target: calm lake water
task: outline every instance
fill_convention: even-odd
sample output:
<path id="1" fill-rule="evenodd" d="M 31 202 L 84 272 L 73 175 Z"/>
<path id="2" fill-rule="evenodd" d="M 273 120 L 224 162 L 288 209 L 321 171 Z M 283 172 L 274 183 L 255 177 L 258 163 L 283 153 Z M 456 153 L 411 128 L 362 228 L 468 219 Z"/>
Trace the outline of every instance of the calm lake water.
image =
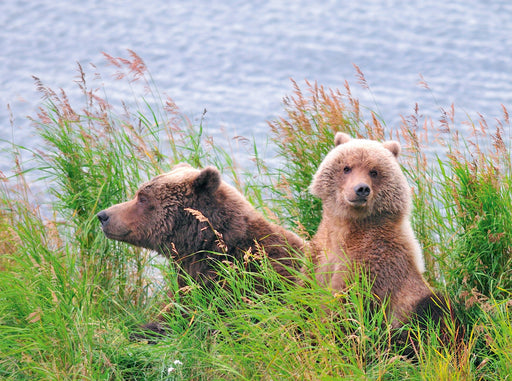
<path id="1" fill-rule="evenodd" d="M 33 148 L 40 144 L 26 116 L 35 114 L 41 101 L 31 76 L 36 76 L 53 89 L 63 88 L 69 93 L 72 103 L 81 105 L 81 98 L 75 83 L 76 63 L 104 65 L 103 51 L 115 56 L 127 56 L 127 49 L 133 50 L 144 59 L 159 89 L 173 98 L 184 113 L 195 120 L 207 109 L 207 126 L 210 133 L 225 130 L 228 135 L 242 135 L 265 139 L 268 134 L 267 122 L 282 114 L 282 98 L 292 92 L 291 77 L 302 84 L 304 78 L 332 88 L 342 88 L 347 79 L 363 105 L 378 111 L 389 127 L 398 126 L 401 115 L 409 115 L 417 102 L 423 114 L 439 119 L 439 107 L 449 107 L 453 101 L 459 115 L 476 117 L 480 112 L 489 121 L 501 116 L 501 103 L 512 110 L 512 3 L 508 0 L 453 0 L 407 1 L 403 0 L 335 1 L 314 2 L 303 0 L 267 1 L 169 1 L 101 0 L 79 1 L 57 0 L 0 0 L 0 138 Z M 110 100 L 134 98 L 114 81 L 104 77 Z M 358 86 L 353 63 L 360 67 L 371 87 L 371 93 Z M 12 164 L 8 155 L 0 152 L 0 170 L 7 171 Z M 431 92 L 418 85 L 421 75 L 428 82 Z M 11 125 L 7 104 L 13 109 L 14 129 Z"/>

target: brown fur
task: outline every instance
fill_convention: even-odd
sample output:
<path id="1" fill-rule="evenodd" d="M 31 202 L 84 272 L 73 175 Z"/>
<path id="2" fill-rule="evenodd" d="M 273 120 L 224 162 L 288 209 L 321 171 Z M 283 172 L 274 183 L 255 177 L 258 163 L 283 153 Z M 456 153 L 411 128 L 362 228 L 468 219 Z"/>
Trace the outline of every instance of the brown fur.
<path id="1" fill-rule="evenodd" d="M 422 275 L 424 267 L 421 249 L 415 237 L 410 223 L 411 191 L 397 161 L 400 150 L 399 143 L 392 141 L 381 143 L 369 140 L 351 139 L 347 134 L 337 133 L 335 140 L 336 146 L 325 158 L 314 177 L 310 190 L 315 195 L 322 199 L 323 205 L 322 221 L 312 241 L 317 280 L 336 291 L 344 289 L 350 280 L 350 274 L 355 268 L 362 269 L 368 273 L 373 284 L 372 291 L 379 301 L 389 300 L 388 309 L 394 327 L 398 327 L 417 312 L 422 313 L 427 310 L 426 304 L 434 295 Z"/>
<path id="2" fill-rule="evenodd" d="M 211 166 L 198 171 L 187 164 L 179 164 L 168 173 L 163 174 L 140 186 L 133 200 L 118 204 L 97 213 L 105 235 L 109 238 L 154 250 L 178 263 L 180 267 L 196 280 L 206 283 L 216 280 L 215 260 L 243 260 L 246 251 L 267 255 L 276 271 L 283 276 L 293 280 L 288 268 L 297 268 L 300 264 L 291 257 L 298 254 L 305 243 L 295 234 L 265 220 L 237 190 L 221 180 L 219 171 Z M 179 284 L 183 285 L 182 277 Z"/>

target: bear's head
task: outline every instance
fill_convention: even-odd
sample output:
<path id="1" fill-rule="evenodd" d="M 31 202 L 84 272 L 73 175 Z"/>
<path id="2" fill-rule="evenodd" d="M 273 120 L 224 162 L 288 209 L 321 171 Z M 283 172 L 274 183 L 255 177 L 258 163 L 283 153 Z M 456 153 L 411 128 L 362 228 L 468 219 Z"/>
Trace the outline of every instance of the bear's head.
<path id="1" fill-rule="evenodd" d="M 324 212 L 337 218 L 346 219 L 363 219 L 368 218 L 375 220 L 382 218 L 395 218 L 408 213 L 410 208 L 410 188 L 397 160 L 400 150 L 400 144 L 395 141 L 387 141 L 383 143 L 371 140 L 353 139 L 347 134 L 338 132 L 335 137 L 335 148 L 328 153 L 315 174 L 310 189 L 311 193 L 322 200 Z"/>
<path id="2" fill-rule="evenodd" d="M 218 170 L 212 166 L 200 170 L 183 163 L 174 167 L 170 172 L 160 175 L 141 185 L 132 200 L 111 207 L 98 213 L 103 232 L 109 238 L 157 251 L 166 256 L 185 256 L 202 250 L 221 251 L 219 244 L 219 233 L 223 235 L 223 240 L 229 240 L 245 233 L 246 223 L 245 217 L 251 209 L 250 205 L 238 191 L 223 181 Z"/>

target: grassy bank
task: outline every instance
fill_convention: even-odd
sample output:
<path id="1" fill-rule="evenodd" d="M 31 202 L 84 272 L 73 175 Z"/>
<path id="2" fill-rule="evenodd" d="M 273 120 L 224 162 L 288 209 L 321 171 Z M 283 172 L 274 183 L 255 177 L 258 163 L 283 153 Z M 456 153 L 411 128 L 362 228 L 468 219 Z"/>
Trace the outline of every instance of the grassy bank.
<path id="1" fill-rule="evenodd" d="M 31 161 L 20 161 L 21 146 L 11 148 L 14 176 L 1 179 L 0 204 L 0 379 L 14 380 L 35 379 L 145 380 L 218 379 L 310 380 L 357 379 L 506 379 L 512 372 L 512 172 L 509 115 L 503 107 L 503 119 L 489 124 L 483 119 L 456 124 L 453 109 L 442 111 L 440 122 L 423 119 L 418 109 L 404 119 L 400 130 L 391 130 L 373 112 L 363 114 L 348 85 L 343 91 L 326 89 L 314 83 L 295 84 L 293 93 L 283 101 L 283 117 L 269 123 L 270 142 L 280 157 L 280 167 L 272 167 L 260 153 L 267 147 L 240 137 L 217 142 L 208 135 L 201 122 L 193 124 L 182 114 L 171 99 L 161 96 L 140 57 L 131 52 L 128 58 L 106 57 L 117 76 L 138 95 L 128 104 L 110 104 L 97 72 L 92 76 L 79 67 L 78 85 L 83 93 L 83 104 L 71 105 L 64 92 L 55 92 L 37 79 L 36 83 L 46 102 L 32 122 L 45 146 L 29 154 Z M 104 238 L 95 216 L 98 211 L 131 197 L 140 183 L 183 160 L 195 166 L 215 165 L 267 218 L 277 221 L 307 238 L 315 233 L 321 214 L 321 204 L 306 191 L 322 157 L 332 148 L 335 131 L 376 139 L 398 138 L 405 148 L 401 161 L 414 192 L 414 227 L 424 249 L 429 281 L 452 296 L 455 312 L 466 329 L 463 345 L 456 351 L 440 346 L 429 333 L 412 326 L 420 338 L 414 362 L 404 357 L 401 348 L 393 347 L 383 313 L 367 314 L 367 282 L 361 278 L 343 295 L 334 295 L 306 279 L 307 287 L 292 287 L 280 281 L 264 263 L 261 270 L 276 291 L 261 296 L 254 291 L 254 276 L 226 266 L 221 268 L 230 287 L 207 291 L 194 284 L 179 293 L 172 265 L 153 260 L 155 254 Z M 129 339 L 138 326 L 154 318 L 163 304 L 171 304 L 167 321 L 172 330 L 155 345 Z M 169 301 L 166 289 L 175 290 L 177 297 Z M 244 166 L 232 159 L 241 155 L 247 158 Z"/>

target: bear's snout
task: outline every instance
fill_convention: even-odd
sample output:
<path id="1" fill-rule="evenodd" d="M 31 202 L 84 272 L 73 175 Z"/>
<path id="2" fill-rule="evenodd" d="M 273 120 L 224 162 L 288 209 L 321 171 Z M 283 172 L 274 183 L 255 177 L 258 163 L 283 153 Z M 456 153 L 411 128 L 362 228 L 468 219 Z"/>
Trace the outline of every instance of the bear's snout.
<path id="1" fill-rule="evenodd" d="M 96 215 L 101 225 L 101 228 L 106 237 L 116 240 L 136 244 L 133 240 L 132 234 L 132 230 L 126 219 L 126 212 L 124 215 L 120 215 L 119 210 L 123 211 L 123 204 L 119 204 L 111 207 L 107 209 L 101 211 Z"/>
<path id="2" fill-rule="evenodd" d="M 109 216 L 107 212 L 104 210 L 102 211 L 100 211 L 97 215 L 97 217 L 100 222 L 102 226 L 109 220 Z"/>
<path id="3" fill-rule="evenodd" d="M 370 186 L 364 183 L 358 183 L 354 188 L 355 195 L 356 195 L 358 199 L 365 199 L 370 195 L 371 191 L 371 190 Z"/>

